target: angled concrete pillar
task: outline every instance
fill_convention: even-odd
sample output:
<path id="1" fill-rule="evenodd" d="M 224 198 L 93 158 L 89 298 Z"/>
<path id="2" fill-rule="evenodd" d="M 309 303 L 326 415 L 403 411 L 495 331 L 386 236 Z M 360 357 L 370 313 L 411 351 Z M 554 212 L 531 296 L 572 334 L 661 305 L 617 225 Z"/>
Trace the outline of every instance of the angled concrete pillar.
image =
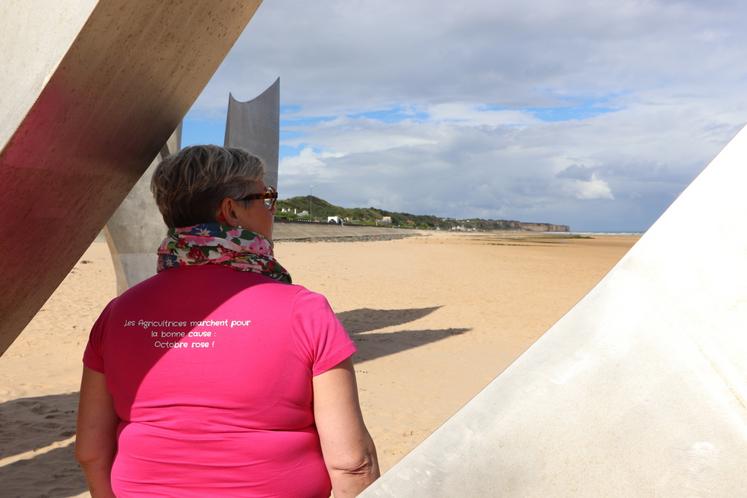
<path id="1" fill-rule="evenodd" d="M 152 161 L 208 81 L 258 7 L 259 0 L 222 0 L 207 2 L 186 2 L 174 0 L 104 0 L 38 1 L 6 0 L 0 4 L 0 112 L 0 181 L 5 193 L 0 198 L 0 225 L 7 236 L 0 238 L 0 281 L 4 287 L 0 297 L 0 352 L 4 352 L 73 266 Z"/>
<path id="2" fill-rule="evenodd" d="M 279 78 L 256 98 L 245 102 L 239 102 L 229 95 L 229 99 L 225 140 L 225 146 L 242 148 L 257 156 L 263 160 L 266 167 L 265 184 L 277 187 L 278 175 L 279 135 Z"/>
<path id="3" fill-rule="evenodd" d="M 747 489 L 747 280 L 747 230 L 743 229 L 747 206 L 747 128 L 740 132 L 595 288 L 516 361 L 463 408 L 365 492 L 363 497 L 623 497 L 744 496 Z"/>
<path id="4" fill-rule="evenodd" d="M 156 249 L 166 235 L 167 229 L 150 190 L 150 182 L 155 169 L 162 159 L 180 150 L 182 125 L 180 124 L 156 157 L 108 221 L 104 229 L 104 234 L 111 254 L 117 280 L 117 290 L 119 294 L 155 274 L 157 260 Z"/>

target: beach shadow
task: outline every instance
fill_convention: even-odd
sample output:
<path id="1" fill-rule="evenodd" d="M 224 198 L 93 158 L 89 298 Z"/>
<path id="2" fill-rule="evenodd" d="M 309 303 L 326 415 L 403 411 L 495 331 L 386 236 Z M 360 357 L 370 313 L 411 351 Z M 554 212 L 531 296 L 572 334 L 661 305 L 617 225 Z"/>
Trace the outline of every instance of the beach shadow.
<path id="1" fill-rule="evenodd" d="M 358 348 L 358 352 L 352 357 L 355 363 L 367 361 L 442 340 L 456 335 L 460 335 L 471 330 L 470 328 L 448 328 L 450 329 L 409 330 L 387 333 L 372 333 L 352 336 Z"/>
<path id="2" fill-rule="evenodd" d="M 70 393 L 14 399 L 0 404 L 0 459 L 48 446 L 54 442 L 64 440 L 74 435 L 76 430 L 76 420 L 79 395 L 75 393 Z"/>
<path id="3" fill-rule="evenodd" d="M 434 307 L 405 309 L 376 309 L 364 308 L 338 313 L 337 316 L 351 335 L 357 334 L 386 327 L 404 324 L 424 317 L 441 308 L 441 306 L 432 306 Z"/>
<path id="4" fill-rule="evenodd" d="M 88 488 L 83 475 L 74 457 L 74 442 L 66 446 L 57 448 L 29 459 L 22 460 L 0 467 L 0 481 L 2 488 L 0 495 L 9 498 L 55 497 L 72 497 L 85 492 Z"/>
<path id="5" fill-rule="evenodd" d="M 354 357 L 355 362 L 367 361 L 442 340 L 449 337 L 467 332 L 472 329 L 466 328 L 432 329 L 422 330 L 405 330 L 387 333 L 367 333 L 367 332 L 387 327 L 400 325 L 414 321 L 429 315 L 443 306 L 433 306 L 424 308 L 394 309 L 376 309 L 364 308 L 338 313 L 338 317 L 357 345 L 358 351 Z"/>

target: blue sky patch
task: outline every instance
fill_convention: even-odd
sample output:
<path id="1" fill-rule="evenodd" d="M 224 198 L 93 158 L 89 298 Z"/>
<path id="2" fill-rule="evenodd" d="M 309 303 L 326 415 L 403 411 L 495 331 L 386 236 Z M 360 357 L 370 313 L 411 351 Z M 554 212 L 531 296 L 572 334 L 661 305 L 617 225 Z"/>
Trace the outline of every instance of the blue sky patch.
<path id="1" fill-rule="evenodd" d="M 590 118 L 619 110 L 619 107 L 612 105 L 610 101 L 615 97 L 621 96 L 617 93 L 595 98 L 589 97 L 560 97 L 560 100 L 567 104 L 563 105 L 540 107 L 534 107 L 526 108 L 525 110 L 541 120 L 551 122 L 589 119 Z"/>
<path id="2" fill-rule="evenodd" d="M 303 132 L 296 130 L 289 130 L 281 128 L 279 132 L 279 137 L 281 142 L 285 140 L 296 139 L 294 138 L 299 138 L 303 136 Z"/>
<path id="3" fill-rule="evenodd" d="M 183 119 L 182 138 L 182 148 L 190 145 L 205 144 L 223 145 L 225 138 L 225 118 L 221 119 L 193 118 L 189 114 Z"/>
<path id="4" fill-rule="evenodd" d="M 286 126 L 310 126 L 334 120 L 337 116 L 327 115 L 322 115 L 318 116 L 302 116 L 290 118 L 280 118 L 280 125 L 281 129 Z"/>
<path id="5" fill-rule="evenodd" d="M 406 120 L 410 120 L 418 122 L 422 122 L 428 120 L 428 114 L 423 111 L 413 111 L 403 106 L 397 106 L 392 108 L 352 113 L 347 114 L 348 117 L 354 119 L 369 119 L 379 121 L 386 123 L 398 123 Z"/>
<path id="6" fill-rule="evenodd" d="M 289 114 L 301 112 L 302 106 L 298 104 L 281 104 L 280 107 L 280 113 L 281 115 L 285 114 Z"/>
<path id="7" fill-rule="evenodd" d="M 551 107 L 527 108 L 526 111 L 543 121 L 553 122 L 588 119 L 596 116 L 612 112 L 618 110 L 610 107 L 601 107 L 584 103 L 579 105 L 564 107 Z"/>
<path id="8" fill-rule="evenodd" d="M 587 119 L 604 114 L 616 111 L 620 109 L 609 104 L 610 99 L 617 95 L 611 95 L 606 97 L 600 98 L 562 97 L 559 99 L 568 104 L 542 107 L 512 108 L 503 105 L 495 104 L 486 104 L 478 106 L 478 110 L 485 111 L 517 110 L 526 112 L 543 121 L 552 122 L 579 120 Z"/>
<path id="9" fill-rule="evenodd" d="M 279 149 L 279 158 L 282 159 L 287 157 L 291 157 L 300 155 L 301 151 L 306 148 L 310 147 L 310 145 L 306 143 L 301 143 L 297 145 L 289 145 L 281 143 Z"/>

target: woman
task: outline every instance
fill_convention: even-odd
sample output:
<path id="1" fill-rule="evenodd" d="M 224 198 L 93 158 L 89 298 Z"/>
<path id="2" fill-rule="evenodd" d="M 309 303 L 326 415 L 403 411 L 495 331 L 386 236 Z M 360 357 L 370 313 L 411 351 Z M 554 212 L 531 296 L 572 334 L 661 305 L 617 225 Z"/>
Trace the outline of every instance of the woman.
<path id="1" fill-rule="evenodd" d="M 289 273 L 273 258 L 271 235 L 277 192 L 263 184 L 264 167 L 259 159 L 239 149 L 194 145 L 164 160 L 154 173 L 151 188 L 170 233 L 158 249 L 158 273 L 110 302 L 94 324 L 84 356 L 76 451 L 94 497 L 119 496 L 204 497 L 235 496 L 327 497 L 332 489 L 336 498 L 356 495 L 379 475 L 375 448 L 361 416 L 351 358 L 356 349 L 324 297 L 292 283 Z"/>

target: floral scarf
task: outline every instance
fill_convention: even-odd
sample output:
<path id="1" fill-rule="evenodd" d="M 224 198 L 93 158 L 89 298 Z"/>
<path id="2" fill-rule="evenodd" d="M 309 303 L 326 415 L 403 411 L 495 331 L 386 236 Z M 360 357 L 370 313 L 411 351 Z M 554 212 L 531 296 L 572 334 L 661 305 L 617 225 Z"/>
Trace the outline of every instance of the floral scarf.
<path id="1" fill-rule="evenodd" d="M 239 271 L 247 271 L 259 273 L 282 282 L 291 283 L 291 276 L 273 257 L 273 242 L 258 233 L 241 228 L 216 223 L 205 223 L 192 226 L 169 229 L 167 236 L 158 248 L 158 259 L 157 272 L 176 267 L 210 264 L 217 264 L 227 266 Z"/>

